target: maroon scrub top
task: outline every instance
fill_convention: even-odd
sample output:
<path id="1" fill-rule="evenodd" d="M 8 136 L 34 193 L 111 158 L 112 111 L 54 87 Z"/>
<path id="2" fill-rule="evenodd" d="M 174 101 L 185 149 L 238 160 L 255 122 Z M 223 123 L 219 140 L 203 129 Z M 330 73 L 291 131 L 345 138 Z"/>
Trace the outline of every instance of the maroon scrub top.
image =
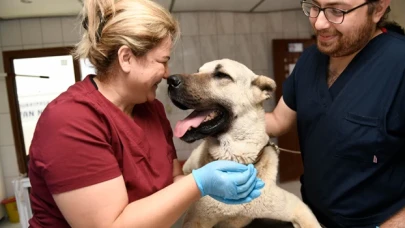
<path id="1" fill-rule="evenodd" d="M 130 202 L 146 197 L 167 186 L 173 182 L 173 159 L 177 159 L 172 139 L 172 131 L 162 104 L 157 100 L 134 106 L 133 119 L 126 115 L 100 93 L 91 76 L 87 76 L 83 81 L 76 83 L 49 104 L 39 118 L 30 149 L 29 174 L 30 181 L 32 186 L 30 196 L 34 216 L 29 222 L 31 227 L 69 227 L 53 199 L 52 194 L 65 192 L 106 181 L 122 175 L 125 182 Z"/>

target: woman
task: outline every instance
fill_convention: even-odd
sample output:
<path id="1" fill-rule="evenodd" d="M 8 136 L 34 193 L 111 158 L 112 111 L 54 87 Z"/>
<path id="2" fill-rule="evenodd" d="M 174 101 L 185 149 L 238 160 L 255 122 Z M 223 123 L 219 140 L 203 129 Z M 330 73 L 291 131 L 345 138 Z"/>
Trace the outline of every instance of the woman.
<path id="1" fill-rule="evenodd" d="M 251 165 L 247 166 L 227 161 L 216 161 L 194 171 L 191 175 L 183 176 L 176 155 L 172 140 L 172 132 L 161 103 L 155 99 L 157 86 L 162 80 L 168 78 L 168 63 L 172 46 L 178 35 L 178 24 L 168 12 L 154 2 L 147 0 L 85 0 L 83 25 L 86 31 L 75 52 L 76 57 L 88 58 L 95 67 L 98 75 L 89 75 L 82 81 L 75 84 L 49 104 L 39 119 L 30 150 L 29 177 L 32 185 L 31 198 L 34 216 L 30 221 L 30 227 L 170 227 L 193 202 L 206 195 L 210 195 L 219 200 L 228 203 L 246 203 L 259 196 L 264 183 L 256 177 L 256 171 Z"/>

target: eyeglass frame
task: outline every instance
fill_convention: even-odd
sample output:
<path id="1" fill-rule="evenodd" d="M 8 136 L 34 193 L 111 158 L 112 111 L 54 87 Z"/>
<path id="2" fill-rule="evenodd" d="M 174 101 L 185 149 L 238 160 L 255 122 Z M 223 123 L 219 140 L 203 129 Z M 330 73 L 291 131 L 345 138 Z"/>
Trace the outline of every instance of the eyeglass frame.
<path id="1" fill-rule="evenodd" d="M 325 7 L 323 8 L 313 3 L 308 2 L 304 0 L 302 1 L 301 2 L 301 6 L 304 13 L 304 14 L 310 18 L 316 18 L 319 16 L 320 12 L 323 12 L 325 16 L 325 17 L 330 23 L 337 24 L 342 24 L 344 20 L 346 14 L 347 14 L 357 9 L 369 4 L 370 2 L 367 1 L 360 5 L 348 10 L 344 10 L 332 7 Z M 325 13 L 326 8 L 327 9 L 331 9 L 339 11 L 342 13 L 342 21 L 339 23 L 333 22 L 329 20 Z M 306 15 L 305 10 L 304 12 L 303 5 L 304 3 L 312 5 L 318 8 L 319 9 L 318 14 L 317 16 L 313 17 L 309 16 L 311 15 Z"/>

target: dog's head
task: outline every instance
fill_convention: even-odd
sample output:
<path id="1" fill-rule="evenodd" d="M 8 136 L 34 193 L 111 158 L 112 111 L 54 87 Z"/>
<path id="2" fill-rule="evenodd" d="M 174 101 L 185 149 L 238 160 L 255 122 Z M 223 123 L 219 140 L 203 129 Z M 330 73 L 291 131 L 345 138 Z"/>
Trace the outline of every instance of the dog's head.
<path id="1" fill-rule="evenodd" d="M 191 109 L 195 110 L 185 119 L 179 122 L 174 130 L 175 136 L 180 138 L 184 141 L 191 142 L 210 136 L 216 136 L 227 131 L 235 119 L 242 116 L 246 113 L 259 107 L 263 109 L 262 102 L 270 97 L 276 86 L 275 82 L 268 77 L 257 75 L 241 63 L 227 59 L 223 59 L 206 63 L 199 69 L 197 73 L 187 75 L 183 74 L 172 75 L 168 79 L 168 90 L 171 101 L 179 108 L 184 110 Z"/>

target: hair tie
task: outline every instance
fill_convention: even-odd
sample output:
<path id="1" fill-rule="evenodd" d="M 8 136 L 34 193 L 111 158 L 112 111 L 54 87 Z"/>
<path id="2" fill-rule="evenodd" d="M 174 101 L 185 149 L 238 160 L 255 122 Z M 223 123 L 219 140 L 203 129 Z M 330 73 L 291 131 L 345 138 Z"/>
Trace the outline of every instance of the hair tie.
<path id="1" fill-rule="evenodd" d="M 83 19 L 82 24 L 83 28 L 87 31 L 88 31 L 88 17 L 87 16 Z"/>
<path id="2" fill-rule="evenodd" d="M 106 23 L 106 22 L 101 11 L 97 11 L 99 12 L 97 13 L 100 21 L 96 32 L 96 42 L 99 42 L 101 38 L 101 34 L 104 27 Z M 83 28 L 87 31 L 88 31 L 88 16 L 87 16 L 83 19 L 82 24 Z"/>

